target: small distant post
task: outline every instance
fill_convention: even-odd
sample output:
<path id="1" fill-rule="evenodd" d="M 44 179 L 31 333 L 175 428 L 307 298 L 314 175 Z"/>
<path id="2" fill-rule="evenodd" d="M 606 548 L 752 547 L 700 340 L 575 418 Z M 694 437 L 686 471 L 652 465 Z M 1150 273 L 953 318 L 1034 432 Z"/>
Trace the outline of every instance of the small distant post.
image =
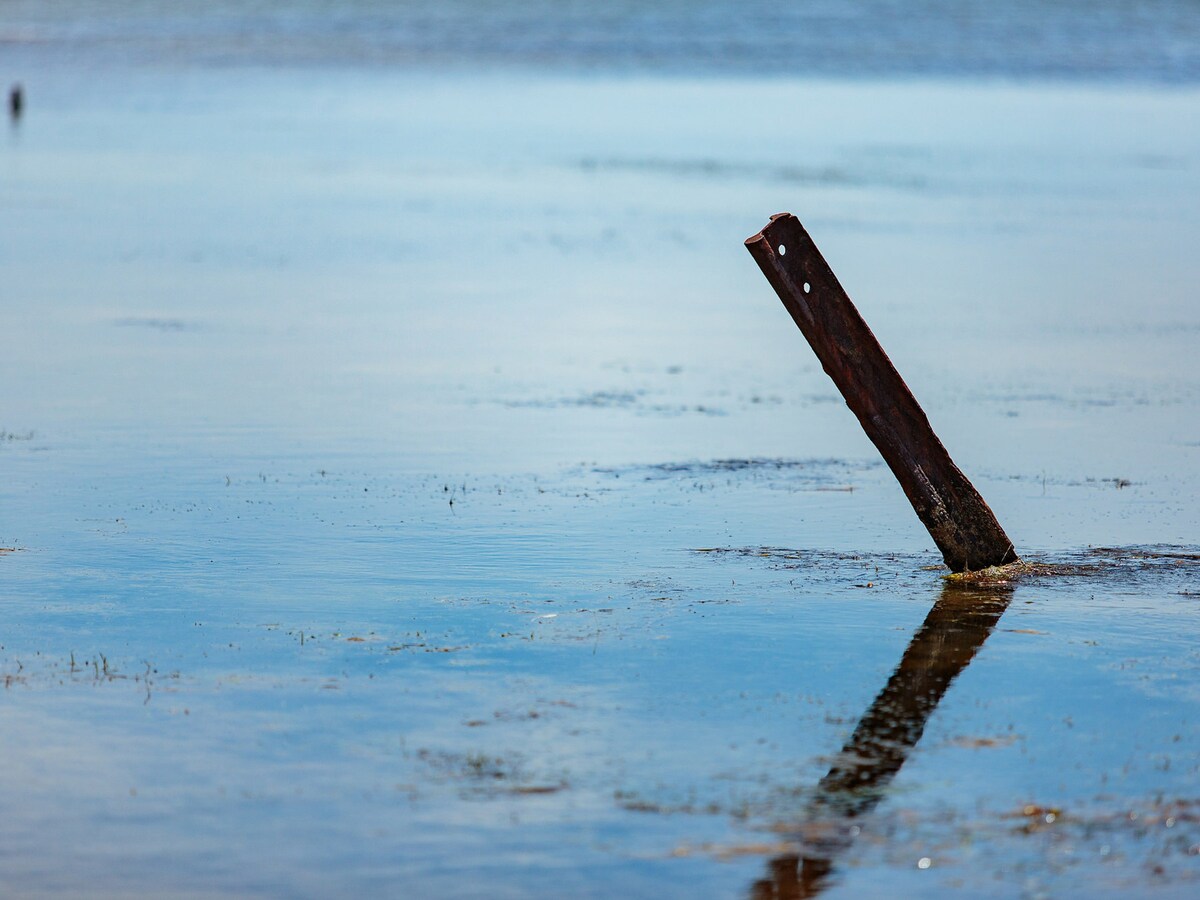
<path id="1" fill-rule="evenodd" d="M 773 216 L 764 229 L 744 242 L 871 440 L 892 471 L 952 571 L 960 573 L 1019 561 L 1014 547 L 985 501 L 955 464 L 929 424 L 925 414 L 798 219 L 787 212 Z"/>
<path id="2" fill-rule="evenodd" d="M 18 120 L 22 115 L 24 104 L 24 94 L 22 84 L 16 83 L 10 88 L 8 100 L 8 106 L 10 117 L 13 121 Z"/>

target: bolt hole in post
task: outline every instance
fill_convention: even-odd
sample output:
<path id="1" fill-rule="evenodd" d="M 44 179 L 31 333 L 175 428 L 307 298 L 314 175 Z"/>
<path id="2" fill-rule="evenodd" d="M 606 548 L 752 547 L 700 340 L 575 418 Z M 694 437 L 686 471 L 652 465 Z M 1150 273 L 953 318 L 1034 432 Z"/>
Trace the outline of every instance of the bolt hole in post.
<path id="1" fill-rule="evenodd" d="M 786 245 L 781 244 L 777 247 L 779 256 L 785 256 L 787 251 Z M 811 285 L 807 282 L 803 282 L 803 291 L 806 295 L 811 292 Z"/>

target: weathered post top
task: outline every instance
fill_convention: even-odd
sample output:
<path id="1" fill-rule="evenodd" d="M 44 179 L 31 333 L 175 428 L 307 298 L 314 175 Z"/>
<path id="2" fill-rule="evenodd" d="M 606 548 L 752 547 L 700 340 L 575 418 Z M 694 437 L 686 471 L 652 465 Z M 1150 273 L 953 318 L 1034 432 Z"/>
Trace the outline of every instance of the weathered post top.
<path id="1" fill-rule="evenodd" d="M 787 212 L 773 216 L 767 226 L 744 243 L 872 441 L 892 471 L 952 571 L 959 573 L 1018 561 L 1014 547 L 985 501 L 954 463 L 932 429 L 925 414 L 798 219 Z"/>

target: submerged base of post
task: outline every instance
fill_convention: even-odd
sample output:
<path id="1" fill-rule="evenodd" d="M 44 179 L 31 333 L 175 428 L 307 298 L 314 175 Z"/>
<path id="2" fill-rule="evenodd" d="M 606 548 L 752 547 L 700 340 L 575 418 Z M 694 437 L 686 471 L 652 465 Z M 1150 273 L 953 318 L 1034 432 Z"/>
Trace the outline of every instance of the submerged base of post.
<path id="1" fill-rule="evenodd" d="M 983 498 L 955 464 L 932 429 L 925 414 L 798 219 L 787 212 L 773 216 L 764 230 L 746 240 L 746 245 L 864 429 L 892 471 L 953 572 L 960 572 L 1004 565 L 1018 560 L 1014 547 Z"/>

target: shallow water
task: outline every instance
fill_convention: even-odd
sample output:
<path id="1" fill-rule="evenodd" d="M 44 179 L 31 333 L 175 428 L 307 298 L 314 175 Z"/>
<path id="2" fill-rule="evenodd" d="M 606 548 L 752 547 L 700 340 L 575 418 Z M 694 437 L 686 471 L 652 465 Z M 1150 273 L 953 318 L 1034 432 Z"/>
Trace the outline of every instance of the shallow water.
<path id="1" fill-rule="evenodd" d="M 701 74 L 366 65 L 208 65 L 188 55 L 68 53 L 52 41 L 27 84 L 28 110 L 0 144 L 0 289 L 6 320 L 0 435 L 1 620 L 0 874 L 21 895 L 759 896 L 868 895 L 1191 896 L 1200 848 L 1196 744 L 1200 371 L 1194 366 L 1200 154 L 1196 89 L 1117 82 L 836 81 Z M 937 431 L 1027 556 L 1066 570 L 989 589 L 946 587 L 929 538 L 740 244 L 781 208 L 799 214 L 926 409 Z M 867 773 L 865 792 L 827 773 Z"/>
<path id="2" fill-rule="evenodd" d="M 614 0 L 600 9 L 582 0 L 516 0 L 504 4 L 459 0 L 427 5 L 370 0 L 298 0 L 248 3 L 223 0 L 181 5 L 154 0 L 62 0 L 50 5 L 32 0 L 8 0 L 0 27 L 0 49 L 36 63 L 107 66 L 116 63 L 218 66 L 489 67 L 614 72 L 781 74 L 850 77 L 967 76 L 1101 80 L 1194 84 L 1200 76 L 1200 11 L 1189 0 L 1056 0 L 953 0 L 846 0 L 783 4 L 754 0 L 661 0 L 655 4 Z"/>

